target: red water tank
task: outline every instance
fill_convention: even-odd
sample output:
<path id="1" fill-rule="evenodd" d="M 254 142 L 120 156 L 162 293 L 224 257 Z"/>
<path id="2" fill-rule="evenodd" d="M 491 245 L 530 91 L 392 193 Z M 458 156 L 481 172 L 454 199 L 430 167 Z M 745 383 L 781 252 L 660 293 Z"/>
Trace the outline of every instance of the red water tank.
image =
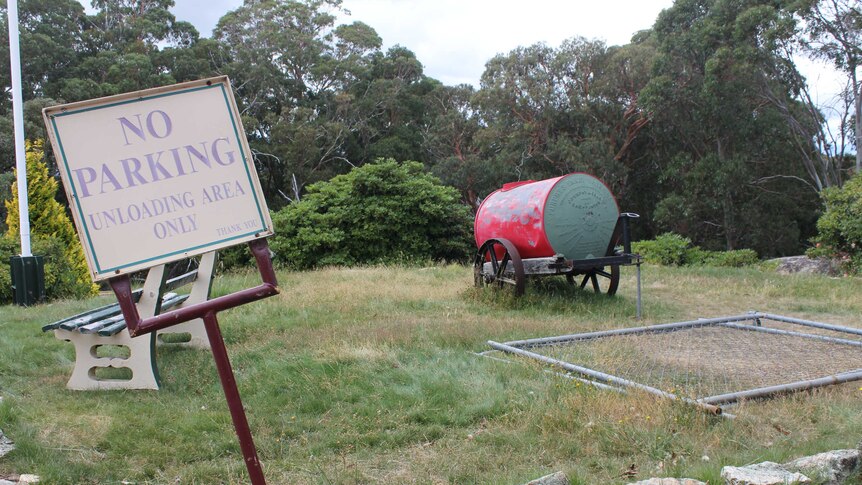
<path id="1" fill-rule="evenodd" d="M 574 173 L 568 175 L 540 181 L 531 181 L 510 183 L 489 195 L 481 204 L 475 218 L 474 233 L 478 248 L 488 239 L 505 238 L 514 244 L 522 258 L 550 257 L 560 254 L 570 260 L 592 259 L 605 256 L 619 216 L 619 209 L 613 194 L 601 180 L 584 173 Z"/>

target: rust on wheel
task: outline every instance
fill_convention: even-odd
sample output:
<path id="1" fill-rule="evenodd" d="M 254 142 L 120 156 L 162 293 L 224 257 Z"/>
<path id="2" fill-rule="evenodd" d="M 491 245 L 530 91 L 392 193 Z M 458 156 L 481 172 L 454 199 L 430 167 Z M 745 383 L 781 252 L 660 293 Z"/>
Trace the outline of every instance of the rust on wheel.
<path id="1" fill-rule="evenodd" d="M 523 263 L 517 249 L 509 240 L 501 238 L 485 240 L 474 258 L 474 282 L 477 287 L 494 285 L 501 289 L 504 284 L 513 285 L 515 297 L 523 295 L 525 290 L 525 276 Z"/>

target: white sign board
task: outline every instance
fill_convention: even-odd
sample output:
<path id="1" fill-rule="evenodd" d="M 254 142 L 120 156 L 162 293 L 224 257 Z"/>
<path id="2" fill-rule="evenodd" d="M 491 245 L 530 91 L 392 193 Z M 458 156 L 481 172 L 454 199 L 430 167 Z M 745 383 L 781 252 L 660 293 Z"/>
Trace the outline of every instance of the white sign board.
<path id="1" fill-rule="evenodd" d="M 46 108 L 43 115 L 59 166 L 62 179 L 94 280 L 100 280 L 271 235 L 272 225 L 227 77 L 220 77 L 115 96 Z"/>

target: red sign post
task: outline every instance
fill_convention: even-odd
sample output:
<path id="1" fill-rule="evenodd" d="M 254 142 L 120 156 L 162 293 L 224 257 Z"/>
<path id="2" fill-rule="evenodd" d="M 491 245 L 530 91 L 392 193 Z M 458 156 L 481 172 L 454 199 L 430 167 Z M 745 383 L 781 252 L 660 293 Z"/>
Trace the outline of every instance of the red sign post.
<path id="1" fill-rule="evenodd" d="M 195 305 L 141 320 L 133 299 L 130 278 L 126 275 L 110 279 L 110 283 L 119 303 L 130 333 L 134 337 L 199 318 L 203 319 L 218 372 L 251 481 L 253 485 L 266 484 L 253 440 L 218 323 L 217 312 L 238 306 L 278 294 L 276 277 L 271 262 L 268 244 L 264 238 L 249 243 L 262 277 L 262 285 L 223 296 Z"/>

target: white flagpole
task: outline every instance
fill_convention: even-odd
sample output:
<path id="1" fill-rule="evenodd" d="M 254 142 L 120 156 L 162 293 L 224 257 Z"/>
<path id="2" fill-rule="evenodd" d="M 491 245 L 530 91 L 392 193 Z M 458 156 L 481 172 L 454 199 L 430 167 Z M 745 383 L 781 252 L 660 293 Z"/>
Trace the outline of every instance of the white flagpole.
<path id="1" fill-rule="evenodd" d="M 17 175 L 18 202 L 19 206 L 21 247 L 21 256 L 31 256 L 28 199 L 25 148 L 24 147 L 23 110 L 20 59 L 19 36 L 19 24 L 17 0 L 8 0 L 7 4 L 11 70 L 14 134 Z"/>

